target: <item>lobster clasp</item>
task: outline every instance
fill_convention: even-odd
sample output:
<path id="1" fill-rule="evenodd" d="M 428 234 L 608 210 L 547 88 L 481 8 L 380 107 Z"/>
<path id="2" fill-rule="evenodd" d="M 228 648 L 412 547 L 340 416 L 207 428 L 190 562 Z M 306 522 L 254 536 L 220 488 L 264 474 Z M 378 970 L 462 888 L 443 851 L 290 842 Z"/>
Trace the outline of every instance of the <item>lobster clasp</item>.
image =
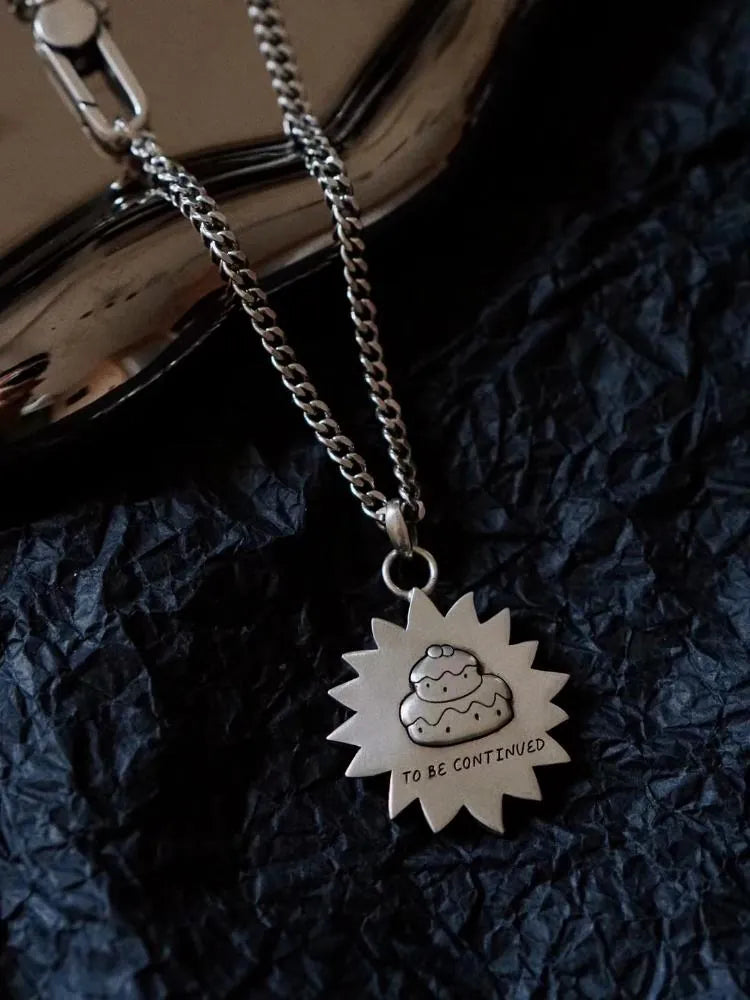
<path id="1" fill-rule="evenodd" d="M 97 145 L 109 155 L 117 157 L 126 155 L 131 141 L 147 125 L 148 105 L 146 94 L 120 52 L 107 29 L 104 9 L 94 0 L 42 0 L 34 9 L 33 30 L 37 51 L 45 61 L 53 80 L 80 120 L 82 125 Z M 126 113 L 111 121 L 103 112 L 85 81 L 85 77 L 96 72 L 101 72 Z"/>

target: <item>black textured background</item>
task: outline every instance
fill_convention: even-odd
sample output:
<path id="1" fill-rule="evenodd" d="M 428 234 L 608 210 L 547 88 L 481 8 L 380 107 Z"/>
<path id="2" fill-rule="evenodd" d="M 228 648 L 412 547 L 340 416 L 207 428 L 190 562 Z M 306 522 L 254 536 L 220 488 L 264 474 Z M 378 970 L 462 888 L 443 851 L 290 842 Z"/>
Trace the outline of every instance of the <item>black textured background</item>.
<path id="1" fill-rule="evenodd" d="M 748 996 L 748 836 L 743 815 L 748 741 L 750 328 L 750 7 L 745 1 L 541 2 L 505 39 L 494 98 L 452 172 L 372 241 L 371 255 L 392 374 L 408 417 L 431 516 L 422 538 L 441 558 L 443 604 L 474 588 L 482 613 L 512 607 L 516 638 L 539 637 L 541 663 L 573 674 L 562 700 L 572 720 L 557 732 L 575 763 L 543 773 L 544 804 L 509 803 L 504 840 L 461 818 L 433 837 L 414 806 L 390 824 L 382 782 L 343 779 L 350 751 L 323 738 L 344 713 L 324 693 L 346 674 L 338 653 L 362 644 L 372 613 L 395 617 L 402 610 L 377 581 L 384 540 L 362 517 L 287 402 L 259 348 L 242 328 L 225 330 L 110 432 L 2 483 L 0 728 L 3 973 L 9 995 L 22 998 L 305 997 L 731 1000 Z M 279 296 L 279 310 L 324 390 L 369 456 L 378 443 L 353 358 L 339 358 L 347 331 L 338 273 L 330 267 Z"/>

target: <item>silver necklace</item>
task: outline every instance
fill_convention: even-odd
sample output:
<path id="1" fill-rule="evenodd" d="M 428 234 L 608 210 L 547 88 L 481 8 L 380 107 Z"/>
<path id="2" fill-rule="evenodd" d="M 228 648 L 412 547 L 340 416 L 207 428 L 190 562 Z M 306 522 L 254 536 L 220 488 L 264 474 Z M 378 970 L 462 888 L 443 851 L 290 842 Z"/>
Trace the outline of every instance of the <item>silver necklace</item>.
<path id="1" fill-rule="evenodd" d="M 357 677 L 330 690 L 332 698 L 354 712 L 329 738 L 358 748 L 345 774 L 357 778 L 390 772 L 389 812 L 392 818 L 416 798 L 433 832 L 442 829 L 463 806 L 477 819 L 498 833 L 503 831 L 502 796 L 541 799 L 534 767 L 568 761 L 568 755 L 548 732 L 568 716 L 551 701 L 568 679 L 567 674 L 532 669 L 537 642 L 510 643 L 510 617 L 507 609 L 480 624 L 471 594 L 464 595 L 443 616 L 430 599 L 439 572 L 433 555 L 417 544 L 417 527 L 425 513 L 405 424 L 388 378 L 368 277 L 361 215 L 345 165 L 311 110 L 282 17 L 274 0 L 250 2 L 247 10 L 283 116 L 283 129 L 321 189 L 332 218 L 363 376 L 391 459 L 397 495 L 390 500 L 376 485 L 353 441 L 347 437 L 298 360 L 226 218 L 196 178 L 163 152 L 147 127 L 148 101 L 109 34 L 101 7 L 93 0 L 16 0 L 11 6 L 19 17 L 32 22 L 37 49 L 94 141 L 111 155 L 135 165 L 151 188 L 180 212 L 199 233 L 220 273 L 235 293 L 293 401 L 347 483 L 363 512 L 383 530 L 391 546 L 380 571 L 387 588 L 409 603 L 406 627 L 377 618 L 371 622 L 375 647 L 343 656 Z M 128 103 L 128 118 L 107 121 L 76 69 L 75 52 L 92 49 Z M 427 578 L 422 587 L 401 588 L 392 576 L 396 562 L 423 560 Z"/>

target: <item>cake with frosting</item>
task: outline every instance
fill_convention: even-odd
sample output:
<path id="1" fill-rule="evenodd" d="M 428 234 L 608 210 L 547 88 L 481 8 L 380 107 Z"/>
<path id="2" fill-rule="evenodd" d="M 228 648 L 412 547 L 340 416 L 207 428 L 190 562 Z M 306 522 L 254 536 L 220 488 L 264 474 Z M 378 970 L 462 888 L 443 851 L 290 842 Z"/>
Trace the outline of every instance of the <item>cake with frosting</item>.
<path id="1" fill-rule="evenodd" d="M 506 681 L 500 676 L 486 672 L 474 653 L 446 644 L 433 644 L 427 648 L 424 655 L 411 669 L 409 679 L 412 690 L 400 704 L 400 719 L 413 743 L 428 746 L 446 746 L 478 739 L 499 730 L 513 719 L 512 693 Z"/>

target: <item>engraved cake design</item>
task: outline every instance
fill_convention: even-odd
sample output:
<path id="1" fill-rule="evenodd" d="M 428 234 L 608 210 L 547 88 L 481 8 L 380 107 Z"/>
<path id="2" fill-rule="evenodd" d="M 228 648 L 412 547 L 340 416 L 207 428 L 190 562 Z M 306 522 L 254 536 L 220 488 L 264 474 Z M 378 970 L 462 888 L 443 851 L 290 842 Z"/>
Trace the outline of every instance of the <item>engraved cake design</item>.
<path id="1" fill-rule="evenodd" d="M 568 679 L 568 674 L 532 668 L 538 645 L 532 641 L 510 643 L 510 615 L 507 609 L 480 623 L 472 594 L 465 594 L 443 615 L 424 592 L 416 588 L 411 592 L 406 626 L 373 618 L 372 633 L 376 647 L 349 652 L 343 657 L 356 676 L 337 685 L 330 695 L 352 712 L 328 738 L 357 748 L 345 773 L 353 779 L 389 773 L 389 813 L 392 818 L 417 800 L 433 832 L 443 829 L 463 807 L 492 830 L 503 832 L 503 803 L 508 796 L 539 801 L 542 795 L 535 773 L 537 767 L 566 762 L 570 757 L 549 732 L 568 717 L 552 700 Z"/>
<path id="2" fill-rule="evenodd" d="M 501 729 L 513 719 L 512 693 L 506 681 L 500 676 L 486 672 L 474 653 L 446 644 L 433 644 L 426 649 L 425 654 L 412 668 L 409 677 L 412 690 L 401 703 L 399 711 L 400 720 L 413 743 L 428 746 L 448 746 L 478 739 Z"/>

